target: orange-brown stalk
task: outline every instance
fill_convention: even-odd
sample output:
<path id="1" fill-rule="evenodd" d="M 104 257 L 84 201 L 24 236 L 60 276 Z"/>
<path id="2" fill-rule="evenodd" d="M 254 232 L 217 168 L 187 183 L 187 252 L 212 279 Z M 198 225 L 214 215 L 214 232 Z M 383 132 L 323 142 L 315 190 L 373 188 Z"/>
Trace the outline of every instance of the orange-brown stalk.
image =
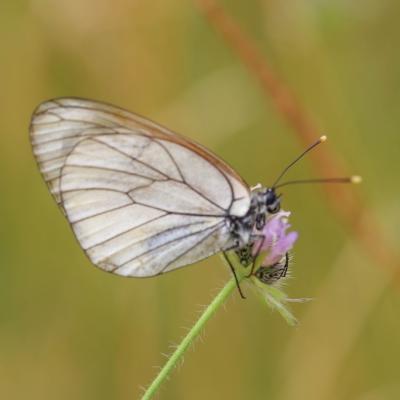
<path id="1" fill-rule="evenodd" d="M 252 40 L 239 26 L 233 18 L 226 13 L 224 9 L 213 0 L 195 0 L 206 19 L 223 38 L 229 47 L 235 52 L 254 78 L 258 80 L 260 85 L 264 92 L 272 101 L 277 110 L 292 128 L 297 137 L 301 141 L 303 146 L 307 146 L 320 136 L 321 132 L 292 92 L 269 64 L 265 57 Z M 385 268 L 389 273 L 395 273 L 399 267 L 398 257 L 385 239 L 381 228 L 367 209 L 357 192 L 340 185 L 321 185 L 326 194 L 329 206 L 351 232 L 374 263 Z M 313 166 L 320 176 L 345 176 L 346 169 L 340 157 L 334 153 L 330 146 L 322 146 L 310 155 Z"/>

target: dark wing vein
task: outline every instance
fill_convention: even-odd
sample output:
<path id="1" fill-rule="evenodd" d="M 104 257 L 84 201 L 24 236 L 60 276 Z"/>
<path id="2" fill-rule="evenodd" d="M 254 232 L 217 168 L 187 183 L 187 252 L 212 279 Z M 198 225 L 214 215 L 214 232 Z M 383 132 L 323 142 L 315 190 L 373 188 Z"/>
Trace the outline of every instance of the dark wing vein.
<path id="1" fill-rule="evenodd" d="M 126 204 L 116 207 L 104 211 L 98 212 L 96 214 L 88 216 L 72 222 L 70 222 L 74 225 L 98 216 L 104 215 L 111 212 L 115 211 L 134 205 L 134 203 L 130 203 L 132 204 Z"/>
<path id="2" fill-rule="evenodd" d="M 204 217 L 224 218 L 227 216 L 219 214 L 214 214 L 194 213 L 185 212 L 171 211 L 152 205 L 150 207 L 148 204 L 142 203 L 135 200 L 131 199 L 134 204 L 142 205 L 150 208 L 168 213 L 168 214 L 179 215 L 193 216 Z"/>
<path id="3" fill-rule="evenodd" d="M 176 168 L 183 182 L 187 184 L 187 182 L 186 182 L 182 172 L 174 157 L 173 158 L 169 150 L 158 140 L 152 139 L 154 143 L 158 144 L 165 152 Z"/>
<path id="4" fill-rule="evenodd" d="M 147 167 L 155 172 L 160 174 L 167 178 L 169 180 L 172 178 L 165 174 L 161 171 L 147 163 L 138 159 L 134 157 L 107 143 L 100 141 L 96 139 L 87 139 L 96 142 L 107 147 L 112 150 L 113 150 L 126 157 L 143 165 Z"/>
<path id="5" fill-rule="evenodd" d="M 170 152 L 168 148 L 163 145 L 159 140 L 156 140 L 152 139 L 161 146 L 172 161 L 177 169 L 182 179 L 183 183 L 184 183 L 193 191 L 199 195 L 204 199 L 223 211 L 227 211 L 225 209 L 209 198 L 203 193 L 198 190 L 195 188 L 189 183 L 187 181 L 185 178 L 183 173 L 180 168 L 175 159 Z M 214 166 L 213 167 L 218 171 L 220 170 Z M 224 177 L 226 180 L 225 176 Z"/>
<path id="6" fill-rule="evenodd" d="M 90 188 L 81 188 L 62 190 L 62 194 L 78 192 L 93 191 L 103 191 L 119 193 L 123 194 L 128 196 L 131 201 L 133 202 L 132 204 L 134 204 L 134 202 L 129 196 L 128 192 L 123 191 L 115 189 L 110 188 L 98 187 L 92 187 L 94 188 L 88 187 Z"/>
<path id="7" fill-rule="evenodd" d="M 101 112 L 103 117 L 108 114 L 118 119 L 122 118 L 126 119 L 135 124 L 137 124 L 139 117 L 140 119 L 140 123 L 149 128 L 153 128 L 153 126 L 147 122 L 151 122 L 143 117 L 141 117 L 135 114 L 135 118 L 132 117 L 132 113 L 128 111 L 121 109 L 122 114 L 114 113 L 116 112 L 111 111 L 111 108 L 116 108 L 115 106 L 107 105 L 107 110 L 101 109 L 103 108 L 90 107 L 79 105 L 65 105 L 60 103 L 56 100 L 51 100 L 59 106 L 57 107 L 48 108 L 37 114 L 40 115 L 46 113 L 50 114 L 49 110 L 54 109 L 60 108 L 69 109 L 79 109 L 89 111 L 94 111 Z M 107 122 L 123 128 L 127 128 L 114 121 L 104 118 Z M 64 121 L 65 119 L 56 114 L 52 113 L 50 115 L 54 115 Z M 158 130 L 163 127 L 157 125 Z M 72 121 L 80 121 L 82 120 L 75 119 Z M 167 131 L 164 127 L 163 131 Z M 103 104 L 98 102 L 97 102 L 97 104 Z"/>
<path id="8" fill-rule="evenodd" d="M 84 169 L 96 169 L 106 171 L 115 172 L 138 177 L 153 181 L 163 181 L 157 179 L 148 177 L 148 176 L 136 173 L 129 171 L 112 168 L 105 167 L 101 166 L 90 165 L 70 164 L 68 164 L 68 167 L 76 167 Z M 168 180 L 170 179 L 164 179 L 166 180 L 164 181 Z"/>
<path id="9" fill-rule="evenodd" d="M 151 169 L 155 172 L 158 173 L 167 178 L 166 180 L 172 180 L 170 181 L 181 182 L 167 175 L 158 169 L 152 166 L 148 163 L 138 159 L 138 158 L 128 154 L 112 146 L 107 143 L 100 141 L 96 139 L 87 139 L 104 145 L 109 148 L 132 160 L 137 162 Z M 186 181 L 179 167 L 176 163 L 169 151 L 163 146 L 160 146 L 165 150 L 167 154 L 173 161 L 178 170 L 179 173 L 183 180 L 183 183 L 187 186 L 193 191 L 199 195 L 204 199 L 221 210 L 226 212 L 226 210 L 216 203 L 207 197 L 202 193 L 196 189 Z M 150 137 L 149 140 L 150 140 L 161 145 L 162 144 L 155 140 Z M 149 178 L 148 179 L 156 180 L 157 179 Z M 229 180 L 223 175 L 228 182 Z"/>
<path id="10" fill-rule="evenodd" d="M 216 230 L 225 222 L 223 220 L 217 224 L 189 234 L 176 238 L 170 240 L 152 248 L 134 257 L 133 257 L 116 268 L 115 271 L 121 268 L 140 257 L 141 257 L 165 246 L 175 242 L 184 240 L 192 236 L 203 233 L 211 229 Z M 163 234 L 167 231 L 185 227 L 187 226 L 196 225 L 204 222 L 203 220 L 202 222 L 192 223 L 184 225 L 181 225 L 177 227 L 171 228 L 160 233 Z M 149 239 L 145 239 L 143 242 L 147 241 Z"/>
<path id="11" fill-rule="evenodd" d="M 128 229 L 113 236 L 93 245 L 85 249 L 85 251 L 88 251 L 94 248 L 117 238 L 134 230 L 138 228 L 140 228 L 148 224 L 164 217 L 168 215 L 169 214 L 164 214 L 155 217 L 151 219 L 133 227 Z"/>
<path id="12" fill-rule="evenodd" d="M 219 169 L 218 170 L 224 178 L 226 181 L 230 189 L 231 195 L 231 199 L 230 204 L 227 210 L 228 212 L 232 206 L 233 202 L 235 201 L 234 198 L 235 194 L 234 193 L 234 189 L 230 180 L 226 175 L 225 172 Z"/>
<path id="13" fill-rule="evenodd" d="M 221 223 L 220 223 L 217 225 L 209 228 L 215 228 L 204 237 L 199 240 L 200 241 L 195 242 L 195 244 L 188 249 L 181 253 L 179 255 L 169 262 L 167 264 L 160 272 L 161 273 L 165 271 L 169 266 L 187 254 L 195 248 L 200 244 L 206 240 L 214 233 L 220 228 Z M 228 238 L 227 241 L 229 240 Z"/>

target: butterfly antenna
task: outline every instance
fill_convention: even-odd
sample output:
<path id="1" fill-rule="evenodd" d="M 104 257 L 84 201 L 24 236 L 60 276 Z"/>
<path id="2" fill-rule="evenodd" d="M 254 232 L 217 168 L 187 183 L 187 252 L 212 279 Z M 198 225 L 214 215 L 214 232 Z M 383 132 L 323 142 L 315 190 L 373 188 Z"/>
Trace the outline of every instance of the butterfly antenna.
<path id="1" fill-rule="evenodd" d="M 357 175 L 353 175 L 355 176 L 346 177 L 332 178 L 312 179 L 296 180 L 291 181 L 287 181 L 279 185 L 274 186 L 275 189 L 280 188 L 284 186 L 295 184 L 299 184 L 320 183 L 350 183 L 357 184 L 362 182 L 362 177 Z"/>
<path id="2" fill-rule="evenodd" d="M 317 146 L 327 140 L 327 136 L 323 135 L 315 142 L 311 145 L 304 151 L 294 160 L 287 166 L 284 169 L 278 177 L 272 186 L 272 188 L 276 188 L 278 183 L 291 167 L 304 157 L 305 155 Z"/>

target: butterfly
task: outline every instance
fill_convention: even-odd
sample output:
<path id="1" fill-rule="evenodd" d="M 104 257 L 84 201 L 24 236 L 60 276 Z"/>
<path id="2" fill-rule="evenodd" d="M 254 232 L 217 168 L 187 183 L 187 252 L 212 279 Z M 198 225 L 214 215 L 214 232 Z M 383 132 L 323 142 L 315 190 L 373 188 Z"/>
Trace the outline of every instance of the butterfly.
<path id="1" fill-rule="evenodd" d="M 262 231 L 267 217 L 280 211 L 280 197 L 275 190 L 277 186 L 252 188 L 224 161 L 204 147 L 147 119 L 117 107 L 99 102 L 77 98 L 59 98 L 42 103 L 33 113 L 30 128 L 31 144 L 41 173 L 55 200 L 67 218 L 80 245 L 93 264 L 105 271 L 128 277 L 148 277 L 158 275 L 199 261 L 219 252 L 235 251 L 243 265 L 255 264 L 252 247 L 259 237 L 255 232 Z"/>

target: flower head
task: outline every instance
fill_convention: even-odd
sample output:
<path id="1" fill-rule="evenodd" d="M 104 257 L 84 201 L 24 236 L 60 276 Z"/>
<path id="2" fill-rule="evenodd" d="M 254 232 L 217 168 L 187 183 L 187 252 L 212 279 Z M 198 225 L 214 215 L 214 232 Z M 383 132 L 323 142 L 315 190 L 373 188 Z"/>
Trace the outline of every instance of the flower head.
<path id="1" fill-rule="evenodd" d="M 260 266 L 252 278 L 252 281 L 256 290 L 269 307 L 278 311 L 290 325 L 294 325 L 298 322 L 289 309 L 287 308 L 286 303 L 290 300 L 284 292 L 280 290 L 279 286 L 273 285 L 286 275 L 287 265 L 287 254 L 292 248 L 298 237 L 297 231 L 287 232 L 290 227 L 288 220 L 290 213 L 282 210 L 280 212 L 269 216 L 261 232 L 263 238 L 256 242 L 253 248 L 253 256 L 261 252 L 265 257 L 262 261 Z M 286 260 L 284 265 L 282 260 Z M 258 230 L 257 234 L 261 234 Z"/>
<path id="2" fill-rule="evenodd" d="M 266 253 L 266 256 L 262 263 L 262 266 L 270 266 L 280 261 L 293 246 L 298 237 L 298 233 L 294 231 L 287 233 L 287 230 L 291 227 L 287 220 L 291 213 L 289 212 L 281 210 L 281 211 L 269 217 L 264 226 L 262 232 L 264 239 L 253 247 L 253 253 L 260 252 Z"/>

